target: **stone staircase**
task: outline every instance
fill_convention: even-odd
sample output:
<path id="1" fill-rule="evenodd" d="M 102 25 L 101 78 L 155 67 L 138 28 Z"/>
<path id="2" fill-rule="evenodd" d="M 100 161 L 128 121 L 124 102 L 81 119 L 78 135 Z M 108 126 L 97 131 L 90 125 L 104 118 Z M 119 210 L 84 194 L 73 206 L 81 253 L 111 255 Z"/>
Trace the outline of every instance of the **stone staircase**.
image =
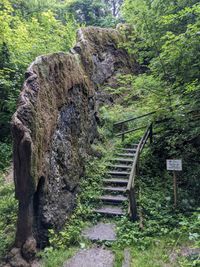
<path id="1" fill-rule="evenodd" d="M 108 165 L 108 169 L 107 174 L 103 180 L 102 195 L 97 198 L 100 200 L 100 207 L 95 209 L 96 214 L 101 214 L 107 216 L 122 216 L 126 214 L 123 208 L 128 199 L 126 195 L 126 191 L 129 179 L 130 174 L 134 160 L 135 153 L 137 149 L 138 144 L 134 144 L 131 148 L 124 148 L 116 149 L 116 152 L 114 156 L 110 161 Z"/>

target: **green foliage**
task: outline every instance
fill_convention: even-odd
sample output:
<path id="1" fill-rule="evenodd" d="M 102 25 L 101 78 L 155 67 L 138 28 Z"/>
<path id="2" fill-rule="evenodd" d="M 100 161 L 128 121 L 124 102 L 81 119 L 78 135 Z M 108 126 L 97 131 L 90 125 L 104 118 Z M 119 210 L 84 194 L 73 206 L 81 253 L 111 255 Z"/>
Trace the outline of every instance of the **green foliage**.
<path id="1" fill-rule="evenodd" d="M 44 249 L 46 250 L 40 254 L 42 256 L 43 260 L 42 267 L 53 267 L 58 266 L 56 267 L 62 266 L 63 262 L 67 260 L 68 258 L 72 257 L 75 252 L 76 252 L 76 248 L 73 249 L 73 248 L 61 250 L 54 250 L 51 246 L 51 248 Z"/>
<path id="2" fill-rule="evenodd" d="M 154 124 L 154 146 L 155 161 L 160 163 L 155 173 L 165 167 L 165 160 L 168 158 L 182 158 L 184 167 L 183 180 L 190 195 L 196 196 L 196 201 L 192 203 L 184 200 L 186 204 L 184 209 L 190 208 L 199 201 L 198 192 L 200 186 L 198 177 L 199 175 L 198 158 L 200 141 L 199 112 L 199 75 L 197 70 L 200 66 L 199 47 L 199 2 L 194 0 L 192 1 L 185 1 L 181 0 L 172 2 L 160 0 L 156 1 L 144 0 L 140 1 L 136 0 L 131 1 L 125 0 L 123 7 L 123 14 L 125 19 L 131 26 L 125 28 L 125 33 L 128 39 L 122 46 L 126 48 L 128 52 L 134 55 L 136 59 L 140 64 L 140 74 L 136 76 L 127 75 L 118 77 L 119 88 L 116 91 L 108 89 L 112 94 L 116 94 L 120 99 L 118 106 L 114 106 L 108 109 L 104 107 L 102 112 L 106 127 L 112 130 L 112 123 L 121 120 L 147 113 L 153 111 L 157 111 L 154 116 L 146 118 L 141 124 L 148 124 L 148 121 L 160 121 L 160 124 Z M 126 135 L 125 143 L 127 144 L 141 136 L 142 132 L 135 134 Z M 134 123 L 127 126 L 128 129 L 132 128 L 137 128 L 140 124 Z M 131 110 L 131 114 L 127 113 Z"/>
<path id="3" fill-rule="evenodd" d="M 129 247 L 134 258 L 136 266 L 161 266 L 160 264 L 168 263 L 172 266 L 177 266 L 177 261 L 180 262 L 180 266 L 186 266 L 185 262 L 191 266 L 196 266 L 197 259 L 187 259 L 183 257 L 176 259 L 172 262 L 170 260 L 170 255 L 179 251 L 183 244 L 188 247 L 199 246 L 199 229 L 200 217 L 199 212 L 194 212 L 184 213 L 188 208 L 185 199 L 191 200 L 196 197 L 190 194 L 191 189 L 185 192 L 185 185 L 179 185 L 179 209 L 174 210 L 173 203 L 173 186 L 172 177 L 167 172 L 162 170 L 162 162 L 157 162 L 154 154 L 154 150 L 151 146 L 151 150 L 146 150 L 141 160 L 141 176 L 136 178 L 137 199 L 138 209 L 140 216 L 140 221 L 132 223 L 127 216 L 113 220 L 117 225 L 117 241 L 112 244 L 109 242 L 102 242 L 101 245 L 110 247 L 116 255 L 116 259 L 115 266 L 121 266 L 124 248 Z M 84 248 L 92 245 L 81 236 L 81 232 L 83 228 L 97 222 L 98 216 L 92 214 L 92 210 L 96 203 L 94 198 L 101 193 L 101 178 L 105 176 L 107 159 L 112 155 L 105 151 L 112 151 L 113 147 L 107 143 L 103 146 L 95 145 L 94 149 L 98 149 L 102 154 L 102 159 L 88 160 L 89 163 L 86 169 L 86 174 L 81 183 L 80 187 L 81 191 L 79 195 L 75 212 L 71 217 L 62 231 L 58 233 L 50 229 L 50 241 L 51 247 L 47 248 L 42 255 L 43 259 L 44 265 L 49 267 L 53 266 L 52 262 L 58 266 L 61 266 L 62 262 L 68 258 L 64 251 L 76 248 Z M 193 202 L 193 208 L 195 207 Z"/>
<path id="4" fill-rule="evenodd" d="M 64 19 L 59 12 L 61 8 L 54 4 L 58 1 L 29 1 L 28 5 L 26 1 L 2 0 L 0 6 L 0 22 L 1 26 L 0 33 L 0 111 L 0 126 L 2 130 L 0 134 L 1 140 L 9 135 L 10 129 L 9 122 L 16 106 L 16 101 L 24 78 L 23 77 L 25 71 L 29 64 L 39 55 L 62 51 L 66 52 L 74 45 L 77 26 L 74 20 L 65 15 Z"/>
<path id="5" fill-rule="evenodd" d="M 5 184 L 4 178 L 6 170 L 10 165 L 11 157 L 12 154 L 11 145 L 8 139 L 6 142 L 0 142 L 0 219 L 1 217 L 0 224 L 0 262 L 3 257 L 4 257 L 6 253 L 12 245 L 14 241 L 15 229 L 16 225 L 17 207 L 17 201 L 15 200 L 14 193 L 14 189 L 13 185 Z"/>
<path id="6" fill-rule="evenodd" d="M 135 54 L 139 62 L 149 70 L 148 73 L 152 74 L 154 78 L 164 80 L 170 89 L 169 94 L 170 96 L 175 94 L 175 100 L 177 95 L 183 99 L 188 101 L 191 96 L 189 93 L 185 96 L 184 92 L 192 91 L 196 89 L 196 94 L 199 87 L 199 78 L 198 71 L 200 62 L 199 41 L 200 36 L 198 32 L 199 26 L 200 5 L 198 1 L 179 1 L 173 4 L 168 1 L 146 1 L 144 0 L 140 1 L 136 0 L 132 1 L 126 0 L 123 7 L 123 12 L 124 16 L 128 22 L 134 25 L 132 33 L 129 37 L 129 42 L 125 45 L 128 47 L 129 51 Z M 164 85 L 164 90 L 167 88 Z M 193 88 L 188 90 L 187 88 Z M 170 106 L 172 103 L 168 103 Z"/>
<path id="7" fill-rule="evenodd" d="M 131 223 L 128 218 L 124 217 L 117 222 L 118 234 L 118 241 L 111 246 L 117 256 L 117 266 L 121 266 L 122 258 L 121 250 L 128 246 L 134 246 L 133 255 L 135 259 L 134 266 L 161 266 L 161 262 L 168 265 L 169 259 L 168 251 L 180 248 L 181 242 L 199 247 L 199 229 L 200 225 L 198 205 L 200 184 L 199 179 L 200 172 L 199 163 L 200 130 L 199 121 L 199 71 L 200 53 L 199 46 L 200 6 L 198 0 L 179 0 L 175 1 L 167 0 L 125 0 L 123 7 L 124 18 L 132 27 L 125 27 L 125 31 L 128 41 L 120 45 L 134 55 L 140 66 L 140 75 L 118 75 L 118 89 L 105 88 L 109 93 L 113 94 L 119 98 L 118 104 L 111 107 L 105 106 L 101 109 L 102 124 L 99 130 L 102 140 L 113 137 L 113 126 L 115 122 L 156 110 L 157 115 L 129 123 L 127 127 L 136 128 L 148 124 L 150 120 L 162 120 L 162 123 L 154 126 L 155 135 L 151 153 L 147 150 L 143 155 L 141 173 L 136 183 L 138 206 L 142 221 Z M 109 27 L 113 27 L 120 20 L 119 11 L 122 0 L 111 1 L 81 0 L 60 1 L 52 0 L 44 1 L 32 0 L 28 1 L 2 0 L 0 4 L 0 126 L 0 172 L 9 166 L 11 154 L 11 148 L 6 139 L 9 132 L 9 122 L 16 105 L 16 101 L 23 79 L 23 73 L 32 60 L 38 55 L 61 51 L 67 51 L 73 44 L 75 39 L 76 21 L 82 24 Z M 100 147 L 98 154 L 102 154 L 102 158 L 93 160 L 89 158 L 85 176 L 82 180 L 80 186 L 81 191 L 78 197 L 76 210 L 67 223 L 62 231 L 50 230 L 50 247 L 46 248 L 42 255 L 44 266 L 48 267 L 61 265 L 75 250 L 72 246 L 83 248 L 89 244 L 79 235 L 85 226 L 97 221 L 98 217 L 92 214 L 92 209 L 96 204 L 95 197 L 101 193 L 101 179 L 106 171 L 106 160 L 111 155 L 105 151 L 112 150 L 112 146 L 107 143 L 104 148 Z M 13 242 L 16 217 L 16 205 L 12 186 L 1 186 L 0 191 L 0 257 L 2 257 Z M 174 211 L 173 202 L 172 176 L 165 171 L 165 160 L 169 157 L 183 158 L 184 172 L 178 177 L 179 201 L 178 209 Z M 183 257 L 177 260 L 180 266 L 195 266 L 199 265 L 199 259 L 188 259 Z M 134 134 L 128 134 L 124 144 L 130 144 L 139 140 L 143 131 L 139 131 Z M 193 208 L 198 211 L 192 213 Z M 156 254 L 163 254 L 161 258 Z"/>
<path id="8" fill-rule="evenodd" d="M 9 142 L 8 140 L 6 143 L 0 142 L 0 174 L 2 170 L 3 172 L 8 166 L 9 168 L 12 153 L 11 146 Z"/>
<path id="9" fill-rule="evenodd" d="M 113 0 L 115 1 L 103 0 L 98 1 L 96 0 L 75 0 L 70 2 L 68 8 L 68 12 L 73 14 L 78 23 L 83 24 L 96 26 L 107 27 L 115 27 L 116 25 L 119 21 L 117 17 L 118 17 L 119 13 L 119 7 L 121 6 L 122 2 L 121 0 Z"/>
<path id="10" fill-rule="evenodd" d="M 182 247 L 190 248 L 193 247 L 199 247 L 199 241 L 200 211 L 198 208 L 198 201 L 196 204 L 196 212 L 188 212 L 188 207 L 185 201 L 186 200 L 193 202 L 193 210 L 195 207 L 194 201 L 196 196 L 192 194 L 192 189 L 187 188 L 187 192 L 184 181 L 184 177 L 179 177 L 178 196 L 179 202 L 179 206 L 177 210 L 174 210 L 173 203 L 173 182 L 172 175 L 168 174 L 164 169 L 163 171 L 161 162 L 157 163 L 153 155 L 147 150 L 143 155 L 140 165 L 142 166 L 140 174 L 136 181 L 137 197 L 138 213 L 140 217 L 138 222 L 133 223 L 127 218 L 125 217 L 117 221 L 118 237 L 113 249 L 123 249 L 127 247 L 134 247 L 132 253 L 134 257 L 134 265 L 139 266 L 163 266 L 160 262 L 172 264 L 169 266 L 198 266 L 199 261 L 198 257 L 188 259 L 183 256 L 180 258 L 178 255 Z M 177 254 L 177 258 L 172 261 L 171 256 Z"/>
<path id="11" fill-rule="evenodd" d="M 14 189 L 12 185 L 3 185 L 3 180 L 1 176 L 0 177 L 0 218 L 1 216 L 0 225 L 0 261 L 4 255 L 5 257 L 5 255 L 9 248 L 13 245 L 15 232 L 16 225 L 17 207 L 17 202 L 14 197 Z"/>
<path id="12" fill-rule="evenodd" d="M 161 238 L 163 239 L 158 239 L 153 242 L 147 249 L 143 250 L 139 250 L 136 248 L 131 250 L 132 257 L 134 260 L 134 266 L 139 267 L 150 267 L 154 266 L 156 267 L 165 266 L 176 267 L 177 265 L 177 260 L 176 258 L 172 260 L 171 260 L 173 252 L 174 241 L 168 238 Z M 178 250 L 180 244 L 177 244 L 176 249 Z"/>

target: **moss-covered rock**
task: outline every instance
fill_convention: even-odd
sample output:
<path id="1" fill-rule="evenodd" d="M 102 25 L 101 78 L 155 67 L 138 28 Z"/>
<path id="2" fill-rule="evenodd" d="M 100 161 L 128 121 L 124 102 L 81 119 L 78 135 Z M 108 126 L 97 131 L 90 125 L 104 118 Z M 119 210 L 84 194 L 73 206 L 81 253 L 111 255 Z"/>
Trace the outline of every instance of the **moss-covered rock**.
<path id="1" fill-rule="evenodd" d="M 28 239 L 36 239 L 38 246 L 43 247 L 47 241 L 47 230 L 51 227 L 60 229 L 75 206 L 75 198 L 80 178 L 83 174 L 85 161 L 91 144 L 97 136 L 97 104 L 100 87 L 118 73 L 132 72 L 135 67 L 135 63 L 124 50 L 118 48 L 119 42 L 123 40 L 118 31 L 113 29 L 104 29 L 92 27 L 79 29 L 77 37 L 78 41 L 76 46 L 68 53 L 59 53 L 39 57 L 31 64 L 26 73 L 26 79 L 19 100 L 17 110 L 12 119 L 12 129 L 14 144 L 14 176 L 16 192 L 16 197 L 19 201 L 19 208 L 16 241 L 16 247 L 21 248 Z"/>

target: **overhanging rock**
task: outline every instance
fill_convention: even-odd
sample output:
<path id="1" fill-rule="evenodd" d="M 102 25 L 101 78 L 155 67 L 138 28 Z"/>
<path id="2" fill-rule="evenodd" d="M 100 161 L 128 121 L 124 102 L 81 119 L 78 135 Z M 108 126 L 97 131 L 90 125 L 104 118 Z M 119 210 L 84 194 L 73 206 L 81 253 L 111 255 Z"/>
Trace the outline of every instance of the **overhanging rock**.
<path id="1" fill-rule="evenodd" d="M 69 53 L 57 53 L 39 57 L 31 64 L 26 73 L 26 79 L 19 100 L 17 109 L 12 120 L 12 131 L 14 143 L 14 174 L 16 197 L 19 202 L 19 207 L 16 240 L 16 247 L 21 248 L 24 258 L 29 260 L 35 252 L 34 244 L 41 248 L 46 245 L 48 228 L 58 229 L 62 227 L 75 205 L 75 200 L 80 178 L 83 174 L 85 161 L 91 145 L 97 136 L 97 111 L 98 93 L 102 85 L 106 83 L 118 73 L 130 73 L 136 68 L 136 64 L 129 57 L 125 51 L 117 47 L 123 39 L 117 30 L 88 27 L 78 31 L 77 44 Z M 31 247 L 30 251 L 26 247 Z"/>

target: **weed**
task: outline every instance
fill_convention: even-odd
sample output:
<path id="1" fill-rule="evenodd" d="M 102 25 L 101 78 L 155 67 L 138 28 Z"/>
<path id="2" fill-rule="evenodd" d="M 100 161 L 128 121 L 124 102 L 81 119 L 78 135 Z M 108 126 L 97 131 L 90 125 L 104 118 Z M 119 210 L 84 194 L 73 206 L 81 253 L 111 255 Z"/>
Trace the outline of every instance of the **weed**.
<path id="1" fill-rule="evenodd" d="M 13 185 L 1 185 L 0 188 L 0 219 L 1 217 L 0 224 L 0 259 L 5 256 L 6 253 L 13 243 L 14 239 L 16 223 L 17 211 L 17 202 L 14 197 L 14 190 Z"/>
<path id="2" fill-rule="evenodd" d="M 40 257 L 41 255 L 43 260 L 42 265 L 42 267 L 57 267 L 62 266 L 63 262 L 67 260 L 69 258 L 73 256 L 77 250 L 77 248 L 70 247 L 72 248 L 68 249 L 54 249 L 51 247 L 52 248 L 47 248 L 43 251 L 45 252 L 40 253 Z"/>
<path id="3" fill-rule="evenodd" d="M 11 144 L 8 142 L 0 142 L 0 172 L 4 171 L 6 168 L 10 166 L 10 164 L 12 153 Z"/>

